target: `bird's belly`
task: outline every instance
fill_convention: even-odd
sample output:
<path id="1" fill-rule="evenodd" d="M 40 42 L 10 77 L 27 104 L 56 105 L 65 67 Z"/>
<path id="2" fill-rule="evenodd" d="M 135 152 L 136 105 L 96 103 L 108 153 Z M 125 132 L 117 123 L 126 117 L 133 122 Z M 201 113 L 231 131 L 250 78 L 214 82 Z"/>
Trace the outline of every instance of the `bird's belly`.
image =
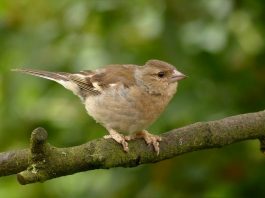
<path id="1" fill-rule="evenodd" d="M 86 109 L 89 115 L 90 115 L 98 122 L 108 129 L 113 129 L 121 133 L 130 134 L 134 132 L 143 130 L 151 124 L 157 117 L 155 112 L 152 112 L 157 108 L 150 100 L 148 103 L 148 98 L 143 96 L 139 97 L 142 93 L 135 92 L 133 89 L 121 89 L 123 90 L 109 91 L 97 96 L 92 96 L 87 98 L 85 102 Z"/>

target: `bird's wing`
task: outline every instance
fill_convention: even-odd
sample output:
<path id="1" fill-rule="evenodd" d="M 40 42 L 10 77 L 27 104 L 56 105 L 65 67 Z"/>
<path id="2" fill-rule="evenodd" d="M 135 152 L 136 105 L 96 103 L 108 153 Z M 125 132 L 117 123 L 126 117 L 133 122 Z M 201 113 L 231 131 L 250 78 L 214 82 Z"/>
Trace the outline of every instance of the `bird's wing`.
<path id="1" fill-rule="evenodd" d="M 109 65 L 107 67 L 93 71 L 88 70 L 79 72 L 78 73 L 70 74 L 68 77 L 68 79 L 77 84 L 81 90 L 89 92 L 87 94 L 97 95 L 100 94 L 107 89 L 116 85 L 122 85 L 127 88 L 131 86 L 135 85 L 134 74 L 134 66 L 130 65 Z"/>
<path id="2" fill-rule="evenodd" d="M 122 85 L 127 88 L 136 84 L 136 83 L 134 75 L 135 68 L 138 66 L 132 65 L 110 65 L 105 68 L 98 70 L 98 72 L 96 72 L 96 74 L 91 77 L 91 81 L 94 85 L 95 84 L 101 88 L 104 89 L 108 88 L 116 84 L 118 84 Z"/>
<path id="3" fill-rule="evenodd" d="M 80 93 L 84 96 L 92 95 L 96 95 L 100 94 L 100 91 L 96 89 L 92 82 L 91 81 L 91 77 L 95 75 L 96 74 L 92 71 L 88 70 L 84 71 L 82 71 L 77 73 L 73 73 L 68 76 L 68 80 L 73 83 L 77 85 L 80 90 Z"/>

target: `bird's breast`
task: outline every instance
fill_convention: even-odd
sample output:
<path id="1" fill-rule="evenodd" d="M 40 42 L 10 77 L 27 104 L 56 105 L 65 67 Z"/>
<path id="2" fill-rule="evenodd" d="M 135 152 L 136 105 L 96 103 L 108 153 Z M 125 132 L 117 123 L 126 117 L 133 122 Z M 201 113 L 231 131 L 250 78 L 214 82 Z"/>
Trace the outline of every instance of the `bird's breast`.
<path id="1" fill-rule="evenodd" d="M 161 96 L 157 96 L 151 95 L 145 92 L 134 86 L 135 87 L 126 88 L 122 86 L 111 89 L 105 91 L 101 94 L 96 96 L 92 96 L 88 97 L 85 101 L 85 106 L 88 113 L 90 115 L 98 122 L 108 129 L 113 129 L 119 132 L 127 134 L 142 130 L 148 127 L 160 114 L 164 109 L 168 102 Z"/>

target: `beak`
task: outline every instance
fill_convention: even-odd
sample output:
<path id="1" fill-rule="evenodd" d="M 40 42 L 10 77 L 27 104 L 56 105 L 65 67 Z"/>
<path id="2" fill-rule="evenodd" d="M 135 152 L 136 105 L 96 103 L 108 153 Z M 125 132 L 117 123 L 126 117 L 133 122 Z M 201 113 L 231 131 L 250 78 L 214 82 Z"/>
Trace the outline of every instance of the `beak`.
<path id="1" fill-rule="evenodd" d="M 180 72 L 176 70 L 174 70 L 172 76 L 170 80 L 171 83 L 176 82 L 180 80 L 185 79 L 187 76 Z"/>

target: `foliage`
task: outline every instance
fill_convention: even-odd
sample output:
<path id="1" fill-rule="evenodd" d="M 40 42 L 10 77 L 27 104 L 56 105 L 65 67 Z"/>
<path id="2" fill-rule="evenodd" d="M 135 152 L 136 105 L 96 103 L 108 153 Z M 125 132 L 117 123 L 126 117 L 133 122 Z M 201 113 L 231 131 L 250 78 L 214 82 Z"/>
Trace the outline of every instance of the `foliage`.
<path id="1" fill-rule="evenodd" d="M 106 1 L 92 0 L 63 1 L 41 0 L 1 0 L 0 6 L 0 151 L 27 147 L 31 130 L 41 125 L 49 131 L 49 140 L 54 145 L 63 147 L 77 145 L 104 135 L 106 131 L 88 117 L 79 99 L 55 83 L 10 72 L 11 67 L 28 67 L 58 71 L 78 71 L 84 69 L 93 69 L 110 63 L 128 63 L 143 64 L 146 60 L 155 58 L 167 61 L 175 65 L 181 71 L 190 77 L 181 83 L 178 92 L 166 111 L 150 129 L 155 134 L 198 121 L 211 120 L 242 113 L 263 110 L 265 105 L 265 69 L 264 64 L 265 48 L 264 44 L 265 26 L 264 22 L 265 4 L 260 0 L 210 0 L 194 0 L 190 1 L 178 0 L 135 0 L 131 1 L 111 0 Z M 52 180 L 42 184 L 19 186 L 13 177 L 0 178 L 0 197 L 35 197 L 41 195 L 47 197 L 122 197 L 177 197 L 181 196 L 228 197 L 244 197 L 265 195 L 262 183 L 264 174 L 263 168 L 265 164 L 264 156 L 257 152 L 258 141 L 229 146 L 223 149 L 206 151 L 189 154 L 167 161 L 130 169 L 99 170 Z"/>

